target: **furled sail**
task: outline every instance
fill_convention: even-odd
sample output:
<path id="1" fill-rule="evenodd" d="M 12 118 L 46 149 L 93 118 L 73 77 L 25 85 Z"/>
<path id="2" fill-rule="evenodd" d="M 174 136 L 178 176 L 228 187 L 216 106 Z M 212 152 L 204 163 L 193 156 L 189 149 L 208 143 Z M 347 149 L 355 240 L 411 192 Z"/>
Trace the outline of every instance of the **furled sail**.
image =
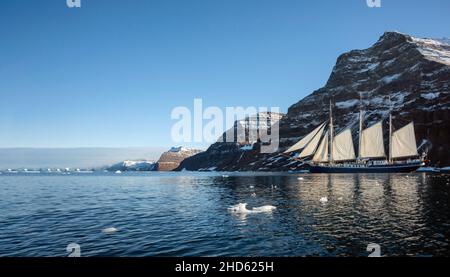
<path id="1" fill-rule="evenodd" d="M 322 136 L 325 126 L 326 125 L 322 124 L 322 127 L 313 138 L 307 145 L 300 154 L 299 157 L 300 158 L 308 157 L 313 155 L 316 150 Z"/>
<path id="2" fill-rule="evenodd" d="M 294 145 L 284 152 L 285 153 L 289 153 L 305 148 L 305 146 L 309 144 L 309 143 L 322 128 L 323 127 L 325 123 L 322 123 L 322 124 L 306 136 Z"/>
<path id="3" fill-rule="evenodd" d="M 355 155 L 353 142 L 352 138 L 351 131 L 352 130 L 348 129 L 334 137 L 333 142 L 333 160 L 336 161 L 343 161 L 356 160 Z"/>
<path id="4" fill-rule="evenodd" d="M 328 131 L 327 131 L 324 136 L 315 154 L 314 153 L 313 162 L 321 163 L 319 162 L 328 162 L 328 140 Z"/>
<path id="5" fill-rule="evenodd" d="M 391 148 L 392 154 L 392 158 L 412 157 L 418 155 L 416 143 L 414 130 L 414 126 L 413 122 L 412 122 L 393 133 L 392 138 L 392 144 Z"/>
<path id="6" fill-rule="evenodd" d="M 385 152 L 383 139 L 382 122 L 379 122 L 366 129 L 362 132 L 361 139 L 361 148 L 360 158 L 377 158 L 386 157 Z"/>

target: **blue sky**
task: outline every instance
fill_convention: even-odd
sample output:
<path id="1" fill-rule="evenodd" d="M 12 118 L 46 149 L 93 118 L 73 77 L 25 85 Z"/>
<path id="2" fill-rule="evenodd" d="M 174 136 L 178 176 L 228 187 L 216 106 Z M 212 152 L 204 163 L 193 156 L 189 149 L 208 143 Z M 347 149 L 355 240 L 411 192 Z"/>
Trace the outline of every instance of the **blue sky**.
<path id="1" fill-rule="evenodd" d="M 114 147 L 173 146 L 169 132 L 174 121 L 170 119 L 171 109 L 179 105 L 192 107 L 194 98 L 202 98 L 206 106 L 279 106 L 284 113 L 289 106 L 324 85 L 338 56 L 345 51 L 370 47 L 386 30 L 396 30 L 421 37 L 449 37 L 450 16 L 450 1 L 382 0 L 382 8 L 368 8 L 365 0 L 336 1 L 332 0 L 303 1 L 297 0 L 179 0 L 82 0 L 82 9 L 68 9 L 64 0 L 16 0 L 0 1 L 0 147 Z"/>

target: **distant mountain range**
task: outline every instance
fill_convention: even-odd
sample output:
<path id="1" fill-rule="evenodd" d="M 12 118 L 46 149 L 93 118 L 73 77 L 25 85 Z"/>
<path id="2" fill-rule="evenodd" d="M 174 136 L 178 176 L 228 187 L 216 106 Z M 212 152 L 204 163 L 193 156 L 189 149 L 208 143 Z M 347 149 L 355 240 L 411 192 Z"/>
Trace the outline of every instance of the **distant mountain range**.
<path id="1" fill-rule="evenodd" d="M 0 149 L 0 171 L 16 171 L 35 170 L 45 172 L 82 171 L 91 170 L 100 171 L 104 170 L 113 171 L 170 171 L 178 167 L 180 163 L 186 158 L 204 151 L 203 150 L 181 147 L 173 147 L 166 152 L 167 148 L 153 147 L 147 148 L 42 148 L 8 148 Z"/>
<path id="2" fill-rule="evenodd" d="M 298 169 L 299 163 L 279 154 L 329 118 L 328 106 L 330 99 L 334 104 L 335 127 L 337 132 L 349 127 L 357 137 L 360 96 L 362 96 L 365 113 L 365 125 L 369 126 L 384 119 L 384 131 L 387 132 L 387 118 L 391 104 L 393 109 L 394 124 L 397 129 L 411 121 L 415 123 L 417 145 L 420 152 L 426 151 L 433 165 L 442 166 L 450 166 L 450 39 L 423 39 L 396 32 L 385 32 L 372 47 L 362 50 L 354 50 L 340 55 L 325 86 L 315 91 L 289 108 L 287 115 L 283 116 L 279 122 L 280 130 L 280 152 L 271 154 L 260 154 L 256 143 L 250 148 L 243 148 L 243 142 L 214 143 L 207 151 L 185 159 L 177 170 L 205 170 L 209 169 L 230 171 L 245 170 L 265 171 Z"/>
<path id="3" fill-rule="evenodd" d="M 111 171 L 171 171 L 177 168 L 183 160 L 196 154 L 197 154 L 203 151 L 196 149 L 181 147 L 172 147 L 169 151 L 163 152 L 157 161 L 147 160 L 127 160 L 113 165 L 106 168 L 106 170 Z"/>

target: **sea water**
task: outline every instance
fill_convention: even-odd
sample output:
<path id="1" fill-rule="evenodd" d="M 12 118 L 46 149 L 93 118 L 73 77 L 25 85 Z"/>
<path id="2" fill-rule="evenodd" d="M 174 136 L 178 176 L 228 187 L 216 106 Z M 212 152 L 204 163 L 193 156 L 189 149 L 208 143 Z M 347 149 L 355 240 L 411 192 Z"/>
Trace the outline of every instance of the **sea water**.
<path id="1" fill-rule="evenodd" d="M 342 174 L 226 173 L 227 178 L 223 178 L 224 173 L 160 173 L 156 172 L 115 174 L 111 173 L 74 174 L 66 175 L 59 173 L 2 173 L 0 179 L 0 256 L 23 257 L 68 256 L 67 247 L 71 244 L 79 245 L 81 256 L 368 256 L 367 245 L 379 244 L 382 256 L 450 256 L 449 175 L 419 173 L 411 174 Z M 232 208 L 245 203 L 244 210 L 258 212 L 233 212 Z"/>

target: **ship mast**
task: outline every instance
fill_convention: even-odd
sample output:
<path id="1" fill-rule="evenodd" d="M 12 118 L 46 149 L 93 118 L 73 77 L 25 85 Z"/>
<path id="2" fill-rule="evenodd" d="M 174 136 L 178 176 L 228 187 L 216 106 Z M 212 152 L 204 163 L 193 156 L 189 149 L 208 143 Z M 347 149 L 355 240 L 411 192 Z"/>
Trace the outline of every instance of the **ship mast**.
<path id="1" fill-rule="evenodd" d="M 359 127 L 359 141 L 358 156 L 358 160 L 361 160 L 361 149 L 362 149 L 361 145 L 362 137 L 363 121 L 363 117 L 362 102 L 362 93 L 360 93 L 360 110 Z"/>
<path id="2" fill-rule="evenodd" d="M 330 134 L 329 139 L 330 137 L 330 163 L 333 163 L 333 130 L 333 123 L 332 110 L 332 106 L 331 99 L 330 97 L 330 102 L 329 106 L 330 110 L 330 121 L 329 126 Z"/>
<path id="3" fill-rule="evenodd" d="M 389 163 L 392 163 L 392 114 L 391 112 L 392 108 L 391 99 L 389 95 Z"/>

